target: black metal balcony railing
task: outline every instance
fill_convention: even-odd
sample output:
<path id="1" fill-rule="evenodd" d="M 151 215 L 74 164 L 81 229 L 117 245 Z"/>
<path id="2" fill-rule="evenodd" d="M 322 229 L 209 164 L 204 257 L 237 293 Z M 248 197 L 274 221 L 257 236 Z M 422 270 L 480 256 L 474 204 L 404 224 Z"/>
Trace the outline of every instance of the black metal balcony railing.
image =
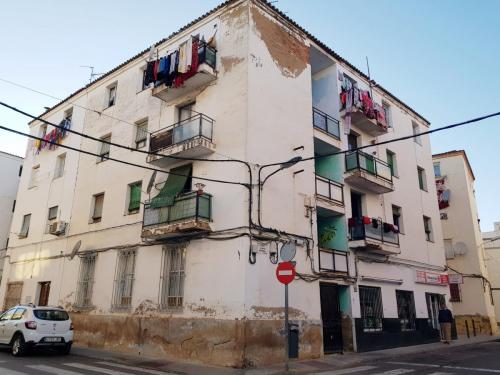
<path id="1" fill-rule="evenodd" d="M 391 168 L 389 164 L 377 158 L 372 155 L 365 153 L 359 150 L 345 154 L 345 161 L 346 173 L 355 170 L 361 170 L 392 183 L 393 181 Z"/>
<path id="2" fill-rule="evenodd" d="M 216 49 L 210 46 L 205 42 L 198 39 L 198 41 L 197 39 L 199 45 L 198 50 L 198 59 L 199 64 L 205 63 L 214 69 L 215 69 L 216 65 L 216 53 L 217 53 Z"/>
<path id="3" fill-rule="evenodd" d="M 343 184 L 334 181 L 324 177 L 317 175 L 315 177 L 315 189 L 316 195 L 324 197 L 340 205 L 344 206 L 344 197 Z"/>
<path id="4" fill-rule="evenodd" d="M 313 107 L 313 126 L 319 129 L 340 140 L 340 132 L 339 121 L 318 109 Z"/>
<path id="5" fill-rule="evenodd" d="M 150 151 L 155 152 L 186 142 L 196 138 L 203 138 L 212 141 L 213 133 L 213 126 L 214 120 L 203 114 L 200 113 L 187 119 L 181 121 L 166 128 L 161 129 L 150 134 Z"/>
<path id="6" fill-rule="evenodd" d="M 205 193 L 199 194 L 198 192 L 194 191 L 179 195 L 174 200 L 173 205 L 153 204 L 149 202 L 145 204 L 143 223 L 143 227 L 147 227 L 162 224 L 169 224 L 189 220 L 196 220 L 211 221 L 212 217 L 212 195 Z"/>
<path id="7" fill-rule="evenodd" d="M 396 245 L 399 245 L 399 235 L 392 224 L 382 222 L 381 220 L 375 219 L 371 219 L 368 223 L 364 222 L 366 218 L 351 218 L 349 221 L 349 228 L 350 240 L 354 241 L 367 239 L 377 240 L 383 243 L 388 243 Z"/>
<path id="8" fill-rule="evenodd" d="M 344 251 L 340 251 L 329 249 L 319 247 L 319 267 L 320 271 L 334 272 L 343 273 L 349 274 L 348 253 Z"/>

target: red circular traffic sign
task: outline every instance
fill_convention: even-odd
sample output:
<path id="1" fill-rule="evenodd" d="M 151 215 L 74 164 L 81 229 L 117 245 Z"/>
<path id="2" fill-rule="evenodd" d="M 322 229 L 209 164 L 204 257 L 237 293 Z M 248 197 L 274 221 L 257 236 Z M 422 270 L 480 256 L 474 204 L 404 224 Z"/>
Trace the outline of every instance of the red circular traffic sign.
<path id="1" fill-rule="evenodd" d="M 295 277 L 296 273 L 295 268 L 292 262 L 283 262 L 279 263 L 276 269 L 276 276 L 279 282 L 280 282 L 286 285 L 292 282 Z"/>

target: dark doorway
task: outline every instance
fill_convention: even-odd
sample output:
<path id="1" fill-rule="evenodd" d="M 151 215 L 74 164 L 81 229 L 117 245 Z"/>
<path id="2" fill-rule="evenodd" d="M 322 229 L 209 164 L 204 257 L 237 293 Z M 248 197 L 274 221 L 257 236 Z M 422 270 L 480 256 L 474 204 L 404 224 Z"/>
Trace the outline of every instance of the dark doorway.
<path id="1" fill-rule="evenodd" d="M 352 132 L 351 131 L 348 135 L 348 149 L 351 150 L 356 149 L 358 146 L 358 135 Z"/>
<path id="2" fill-rule="evenodd" d="M 47 306 L 48 304 L 49 295 L 50 291 L 50 282 L 40 282 L 39 285 L 40 290 L 38 304 L 36 305 L 43 306 Z"/>
<path id="3" fill-rule="evenodd" d="M 363 216 L 362 211 L 362 195 L 351 191 L 351 205 L 352 217 L 355 218 L 359 218 Z"/>
<path id="4" fill-rule="evenodd" d="M 323 340 L 324 352 L 326 353 L 343 352 L 342 322 L 339 300 L 339 288 L 337 285 L 329 284 L 320 284 L 320 290 L 321 312 L 323 328 Z"/>

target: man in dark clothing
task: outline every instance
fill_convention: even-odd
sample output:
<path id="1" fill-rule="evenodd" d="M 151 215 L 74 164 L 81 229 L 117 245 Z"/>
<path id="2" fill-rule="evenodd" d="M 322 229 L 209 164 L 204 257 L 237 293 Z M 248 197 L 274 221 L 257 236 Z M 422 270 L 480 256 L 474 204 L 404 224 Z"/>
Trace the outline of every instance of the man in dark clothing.
<path id="1" fill-rule="evenodd" d="M 453 321 L 453 316 L 451 312 L 446 306 L 443 302 L 440 306 L 439 314 L 438 316 L 438 320 L 440 324 L 441 330 L 441 336 L 443 340 L 443 343 L 448 344 L 450 344 L 451 338 L 451 325 Z"/>

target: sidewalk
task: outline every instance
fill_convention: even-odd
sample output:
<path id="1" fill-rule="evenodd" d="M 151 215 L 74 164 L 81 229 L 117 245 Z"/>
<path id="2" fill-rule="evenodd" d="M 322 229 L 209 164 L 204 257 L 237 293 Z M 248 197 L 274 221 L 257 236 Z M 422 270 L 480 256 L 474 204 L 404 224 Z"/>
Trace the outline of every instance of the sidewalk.
<path id="1" fill-rule="evenodd" d="M 470 338 L 460 338 L 452 342 L 450 346 L 439 343 L 435 343 L 360 353 L 352 353 L 327 355 L 323 359 L 295 361 L 290 361 L 290 373 L 299 374 L 305 374 L 339 369 L 363 364 L 376 361 L 387 361 L 405 355 L 439 351 L 461 346 L 500 340 L 500 335 L 494 336 L 482 336 Z M 193 374 L 214 375 L 273 375 L 284 374 L 284 365 L 280 364 L 267 367 L 247 369 L 237 369 L 211 366 L 186 362 L 170 361 L 142 356 L 118 353 L 104 350 L 98 350 L 79 347 L 73 347 L 72 354 L 96 359 L 114 361 L 133 366 L 149 368 L 161 371 L 189 375 Z"/>

